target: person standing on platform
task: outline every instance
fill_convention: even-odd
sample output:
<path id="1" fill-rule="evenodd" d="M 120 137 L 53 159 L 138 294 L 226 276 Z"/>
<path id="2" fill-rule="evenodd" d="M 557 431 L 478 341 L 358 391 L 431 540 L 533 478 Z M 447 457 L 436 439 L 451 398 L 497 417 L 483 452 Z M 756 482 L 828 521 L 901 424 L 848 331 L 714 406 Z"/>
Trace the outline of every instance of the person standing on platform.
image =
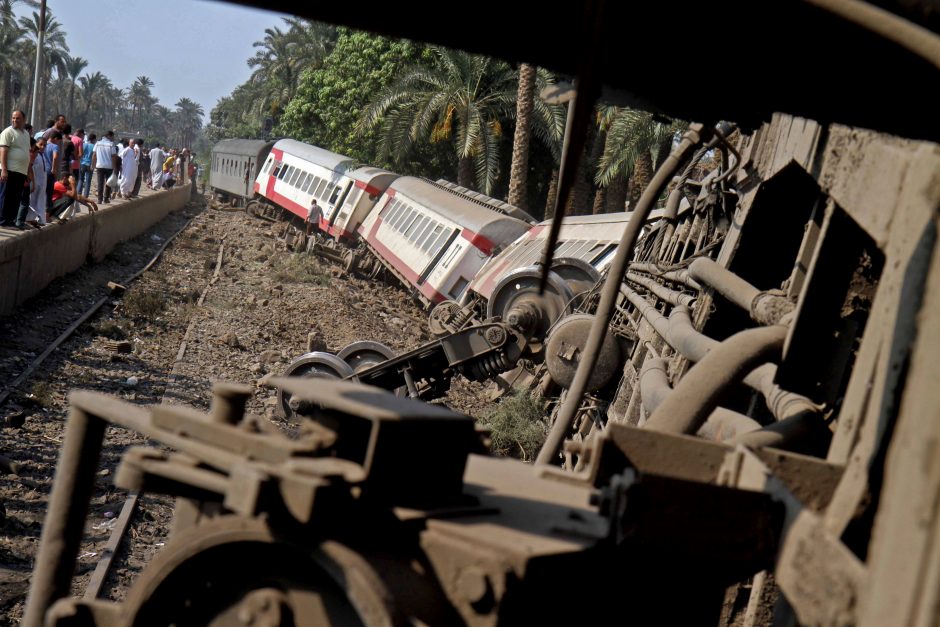
<path id="1" fill-rule="evenodd" d="M 151 175 L 150 182 L 150 187 L 155 190 L 161 189 L 163 180 L 163 164 L 166 158 L 166 154 L 158 144 L 149 152 Z"/>
<path id="2" fill-rule="evenodd" d="M 144 140 L 138 139 L 134 141 L 134 147 L 136 155 L 136 176 L 130 196 L 134 198 L 138 197 L 141 185 L 141 182 L 144 169 L 143 164 L 145 159 L 144 156 Z"/>
<path id="3" fill-rule="evenodd" d="M 80 159 L 80 165 L 78 181 L 79 188 L 78 193 L 89 197 L 91 193 L 91 183 L 93 170 L 92 165 L 92 160 L 97 139 L 96 134 L 92 133 L 83 144 L 82 149 L 82 155 Z"/>
<path id="4" fill-rule="evenodd" d="M 117 159 L 117 155 L 116 148 L 113 142 L 114 134 L 114 130 L 109 130 L 103 138 L 97 142 L 92 159 L 92 169 L 96 171 L 97 187 L 97 197 L 99 203 L 110 204 L 111 189 L 107 182 L 114 170 Z"/>
<path id="5" fill-rule="evenodd" d="M 25 115 L 21 110 L 17 109 L 12 112 L 11 119 L 11 125 L 0 133 L 0 226 L 7 227 L 14 227 L 19 209 L 21 196 L 27 180 L 29 161 L 30 146 L 28 133 L 24 130 L 25 122 Z"/>
<path id="6" fill-rule="evenodd" d="M 134 140 L 129 140 L 126 146 L 120 154 L 121 164 L 119 179 L 121 197 L 125 199 L 129 199 L 132 193 L 137 173 L 137 155 L 134 144 Z"/>

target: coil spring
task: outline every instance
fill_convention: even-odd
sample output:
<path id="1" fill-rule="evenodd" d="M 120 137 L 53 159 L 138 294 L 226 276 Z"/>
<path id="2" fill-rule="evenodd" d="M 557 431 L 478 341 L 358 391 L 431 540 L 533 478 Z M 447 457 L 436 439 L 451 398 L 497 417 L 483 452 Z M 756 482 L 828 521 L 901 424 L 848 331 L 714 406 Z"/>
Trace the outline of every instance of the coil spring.
<path id="1" fill-rule="evenodd" d="M 501 373 L 510 369 L 515 365 L 504 351 L 500 351 L 497 353 L 487 355 L 478 359 L 469 366 L 469 370 L 471 375 L 474 380 L 480 380 L 495 377 Z"/>
<path id="2" fill-rule="evenodd" d="M 454 327 L 455 331 L 462 329 L 465 324 L 473 317 L 473 312 L 472 308 L 468 306 L 469 307 L 460 308 L 454 315 L 451 325 Z"/>

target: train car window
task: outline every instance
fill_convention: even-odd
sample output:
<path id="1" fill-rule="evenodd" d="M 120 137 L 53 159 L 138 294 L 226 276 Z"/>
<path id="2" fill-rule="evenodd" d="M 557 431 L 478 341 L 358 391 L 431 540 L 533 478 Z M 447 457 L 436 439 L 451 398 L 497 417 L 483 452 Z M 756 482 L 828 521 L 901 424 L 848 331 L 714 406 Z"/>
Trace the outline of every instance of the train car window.
<path id="1" fill-rule="evenodd" d="M 450 238 L 453 230 L 448 228 L 445 228 L 431 247 L 432 254 L 437 254 L 440 250 Z"/>
<path id="2" fill-rule="evenodd" d="M 292 169 L 292 166 L 284 165 L 281 169 L 278 175 L 278 179 L 280 180 L 284 180 L 285 178 L 289 173 Z"/>
<path id="3" fill-rule="evenodd" d="M 433 228 L 435 222 L 429 218 L 425 218 L 411 239 L 417 248 L 421 248 L 424 240 Z"/>
<path id="4" fill-rule="evenodd" d="M 301 177 L 302 171 L 298 169 L 295 169 L 287 183 L 292 186 L 296 186 L 296 182 Z"/>
<path id="5" fill-rule="evenodd" d="M 394 220 L 390 221 L 390 225 L 397 230 L 399 225 L 405 218 L 407 214 L 407 210 L 410 208 L 407 205 L 396 200 L 394 204 L 400 208 L 395 211 L 395 215 Z"/>
<path id="6" fill-rule="evenodd" d="M 422 251 L 426 252 L 430 251 L 432 247 L 436 242 L 444 228 L 441 224 L 433 221 L 433 227 L 426 238 L 420 244 Z"/>
<path id="7" fill-rule="evenodd" d="M 429 221 L 429 217 L 424 216 L 415 221 L 415 225 L 409 230 L 408 238 L 410 242 L 415 243 Z"/>
<path id="8" fill-rule="evenodd" d="M 326 187 L 327 181 L 320 179 L 317 186 L 314 194 L 318 199 L 323 200 L 324 196 L 324 192 Z"/>
<path id="9" fill-rule="evenodd" d="M 341 191 L 341 186 L 337 185 L 338 186 L 335 186 L 330 198 L 329 203 L 331 204 L 335 204 Z"/>
<path id="10" fill-rule="evenodd" d="M 382 219 L 392 226 L 393 226 L 401 215 L 403 211 L 403 206 L 399 201 L 391 200 L 386 205 L 384 210 L 387 215 Z"/>
<path id="11" fill-rule="evenodd" d="M 396 215 L 396 211 L 398 206 L 393 199 L 389 199 L 385 204 L 381 210 L 378 215 L 383 221 L 387 222 L 391 222 L 392 218 Z"/>
<path id="12" fill-rule="evenodd" d="M 425 250 L 424 244 L 428 239 L 434 228 L 438 224 L 433 220 L 429 220 L 420 230 L 418 237 L 416 237 L 414 241 L 416 247 L 422 250 Z"/>
<path id="13" fill-rule="evenodd" d="M 422 221 L 428 219 L 419 214 L 416 218 L 410 225 L 404 234 L 405 238 L 407 238 L 413 242 L 412 236 L 418 229 Z"/>
<path id="14" fill-rule="evenodd" d="M 410 207 L 406 204 L 399 201 L 395 201 L 394 210 L 394 214 L 392 220 L 390 221 L 393 227 L 397 228 L 400 222 L 406 217 L 407 211 Z"/>
<path id="15" fill-rule="evenodd" d="M 409 206 L 408 212 L 405 218 L 396 227 L 398 231 L 404 234 L 411 225 L 417 218 L 419 214 L 413 208 Z"/>

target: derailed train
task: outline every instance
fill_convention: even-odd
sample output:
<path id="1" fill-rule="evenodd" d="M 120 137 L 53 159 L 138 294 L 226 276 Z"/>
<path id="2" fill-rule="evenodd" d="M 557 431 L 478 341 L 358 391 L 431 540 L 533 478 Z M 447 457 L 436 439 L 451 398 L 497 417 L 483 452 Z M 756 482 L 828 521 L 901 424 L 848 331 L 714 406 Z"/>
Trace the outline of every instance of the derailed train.
<path id="1" fill-rule="evenodd" d="M 580 36 L 521 42 L 512 30 L 532 14 L 501 2 L 466 14 L 463 29 L 428 29 L 410 15 L 351 13 L 331 4 L 309 8 L 306 15 L 523 58 L 562 70 L 576 68 L 585 94 L 600 76 L 669 111 L 700 119 L 736 118 L 742 125 L 735 137 L 709 125 L 694 125 L 654 179 L 636 211 L 648 210 L 675 174 L 692 208 L 673 212 L 675 196 L 650 228 L 627 228 L 603 280 L 574 306 L 591 329 L 547 351 L 569 365 L 570 375 L 552 435 L 536 466 L 482 455 L 471 420 L 371 388 L 319 379 L 286 379 L 302 424 L 298 439 L 282 437 L 239 409 L 247 389 L 219 387 L 211 416 L 169 408 L 146 410 L 90 393 L 77 394 L 33 581 L 26 624 L 260 623 L 269 624 L 526 624 L 837 625 L 935 625 L 940 619 L 939 353 L 940 257 L 937 245 L 940 157 L 934 105 L 915 92 L 936 81 L 940 41 L 917 4 L 828 1 L 737 4 L 733 12 L 691 2 L 681 20 L 670 3 L 588 3 Z M 183 455 L 150 449 L 128 451 L 116 480 L 122 488 L 162 491 L 179 497 L 176 528 L 166 547 L 119 604 L 67 598 L 101 437 L 108 422 L 132 427 Z M 690 97 L 690 75 L 661 81 L 674 59 L 701 55 L 707 36 L 734 34 L 730 52 L 745 51 L 720 67 L 763 88 L 714 89 L 711 98 Z M 674 54 L 619 68 L 617 27 L 670 23 Z M 721 443 L 691 436 L 715 414 L 744 414 L 761 427 Z M 723 155 L 721 172 L 708 181 L 681 180 L 682 167 L 710 142 Z M 596 389 L 591 379 L 603 360 L 608 336 L 620 339 L 611 382 Z M 482 339 L 507 342 L 516 331 L 500 322 L 482 329 Z M 634 28 L 635 45 L 662 44 L 658 29 Z M 584 142 L 585 125 L 574 124 L 572 145 Z M 554 468 L 560 450 L 575 470 Z M 571 46 L 592 47 L 576 56 Z"/>

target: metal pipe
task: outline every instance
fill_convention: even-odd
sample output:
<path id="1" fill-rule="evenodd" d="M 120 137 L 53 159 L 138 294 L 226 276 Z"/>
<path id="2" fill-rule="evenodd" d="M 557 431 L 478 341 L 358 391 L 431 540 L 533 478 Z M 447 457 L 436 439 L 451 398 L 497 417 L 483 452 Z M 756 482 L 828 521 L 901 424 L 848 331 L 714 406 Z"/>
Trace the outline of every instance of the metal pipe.
<path id="1" fill-rule="evenodd" d="M 662 240 L 660 248 L 657 252 L 657 257 L 660 258 L 665 255 L 675 229 L 675 223 L 678 215 L 678 211 L 682 196 L 682 184 L 681 179 L 668 196 L 662 218 L 666 223 L 662 236 Z"/>
<path id="2" fill-rule="evenodd" d="M 717 407 L 708 417 L 704 425 L 698 430 L 697 435 L 706 439 L 717 441 L 723 441 L 757 431 L 761 429 L 761 425 L 750 417 L 722 407 Z M 668 365 L 666 359 L 654 358 L 646 361 L 639 375 L 639 381 L 640 393 L 644 407 L 648 413 L 652 414 L 673 391 L 668 378 Z"/>
<path id="3" fill-rule="evenodd" d="M 652 279 L 632 272 L 628 272 L 627 277 L 628 280 L 643 286 L 659 298 L 673 305 L 683 305 L 692 308 L 696 300 L 693 296 L 670 289 L 658 283 Z"/>
<path id="4" fill-rule="evenodd" d="M 746 375 L 759 365 L 769 361 L 776 361 L 780 359 L 787 332 L 786 327 L 775 326 L 750 329 L 737 333 L 721 343 L 688 371 L 673 391 L 650 417 L 646 424 L 647 428 L 661 432 L 692 434 L 700 429 L 727 390 L 743 381 Z"/>
<path id="5" fill-rule="evenodd" d="M 106 425 L 104 420 L 85 411 L 73 403 L 68 417 L 63 446 L 43 527 L 22 625 L 26 627 L 41 627 L 47 610 L 59 599 L 69 596 L 72 577 L 83 533 L 90 498 L 92 493 Z"/>
<path id="6" fill-rule="evenodd" d="M 795 308 L 795 304 L 782 294 L 760 290 L 710 258 L 701 257 L 694 260 L 689 268 L 690 275 L 695 279 L 713 288 L 730 301 L 748 312 L 752 319 L 762 324 L 771 325 L 779 324 L 781 319 Z"/>
<path id="7" fill-rule="evenodd" d="M 701 284 L 696 281 L 691 277 L 687 268 L 671 271 L 662 271 L 659 267 L 652 263 L 635 263 L 630 266 L 630 270 L 643 272 L 650 274 L 658 278 L 685 285 L 693 289 L 702 290 Z"/>
<path id="8" fill-rule="evenodd" d="M 694 260 L 689 267 L 691 277 L 711 287 L 733 303 L 750 312 L 751 304 L 760 293 L 758 289 L 737 275 L 726 269 L 710 258 L 701 257 Z"/>
<path id="9" fill-rule="evenodd" d="M 662 164 L 643 193 L 621 238 L 615 256 L 610 265 L 593 324 L 586 342 L 580 363 L 571 386 L 545 442 L 540 450 L 535 464 L 547 465 L 556 457 L 577 413 L 590 376 L 596 364 L 618 297 L 620 288 L 638 236 L 657 198 L 677 170 L 692 154 L 705 137 L 705 129 L 699 124 L 693 124 L 683 137 L 678 146 Z"/>

